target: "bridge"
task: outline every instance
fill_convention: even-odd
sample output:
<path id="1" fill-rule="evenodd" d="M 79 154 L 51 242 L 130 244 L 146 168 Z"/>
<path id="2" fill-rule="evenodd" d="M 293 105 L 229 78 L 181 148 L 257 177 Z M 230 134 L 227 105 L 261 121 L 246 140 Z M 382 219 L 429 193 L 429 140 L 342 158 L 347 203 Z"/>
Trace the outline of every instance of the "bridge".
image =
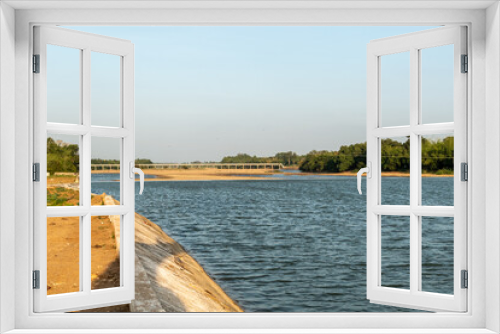
<path id="1" fill-rule="evenodd" d="M 163 164 L 136 164 L 136 167 L 142 169 L 205 169 L 209 168 L 216 169 L 271 169 L 276 170 L 283 169 L 284 165 L 280 163 L 167 163 Z M 120 164 L 91 164 L 91 170 L 120 170 Z"/>

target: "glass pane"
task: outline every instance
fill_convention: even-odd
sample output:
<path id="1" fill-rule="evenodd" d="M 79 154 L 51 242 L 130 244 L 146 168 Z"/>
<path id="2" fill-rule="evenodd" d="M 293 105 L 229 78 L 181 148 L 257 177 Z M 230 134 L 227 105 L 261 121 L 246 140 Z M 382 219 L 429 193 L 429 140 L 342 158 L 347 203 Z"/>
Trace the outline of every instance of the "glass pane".
<path id="1" fill-rule="evenodd" d="M 410 139 L 406 137 L 396 137 L 394 138 L 381 139 L 381 172 L 382 170 L 381 187 L 382 205 L 409 205 L 410 201 L 410 181 L 409 177 L 410 163 Z"/>
<path id="2" fill-rule="evenodd" d="M 81 49 L 76 49 L 52 45 L 47 45 L 47 122 L 80 124 L 81 104 L 81 67 L 80 63 L 81 53 Z"/>
<path id="3" fill-rule="evenodd" d="M 421 227 L 422 233 L 422 291 L 450 294 L 454 294 L 454 223 L 454 219 L 449 217 L 422 217 Z"/>
<path id="4" fill-rule="evenodd" d="M 81 291 L 80 290 L 80 217 L 49 217 L 47 220 L 47 294 L 50 295 Z"/>
<path id="5" fill-rule="evenodd" d="M 410 59 L 409 52 L 405 52 L 396 54 L 381 56 L 381 70 L 380 68 L 381 93 L 380 91 L 382 124 L 383 127 L 410 125 L 410 103 L 409 99 L 410 87 Z"/>
<path id="6" fill-rule="evenodd" d="M 91 221 L 91 285 L 93 290 L 116 287 L 120 287 L 120 249 L 119 245 L 120 229 L 120 216 L 92 216 Z"/>
<path id="7" fill-rule="evenodd" d="M 91 111 L 92 125 L 103 126 L 120 127 L 121 93 L 121 57 L 119 56 L 100 53 L 96 52 L 91 52 Z"/>
<path id="8" fill-rule="evenodd" d="M 112 195 L 115 199 L 119 200 L 120 196 L 120 182 L 121 178 L 120 171 L 121 145 L 122 139 L 118 138 L 92 137 L 91 152 L 91 159 L 92 177 L 91 192 L 93 197 L 97 194 L 103 194 L 105 191 L 107 195 Z M 97 205 L 92 199 L 92 205 Z"/>
<path id="9" fill-rule="evenodd" d="M 385 287 L 390 287 L 406 289 L 410 289 L 410 217 L 406 216 L 381 216 L 381 285 Z"/>
<path id="10" fill-rule="evenodd" d="M 454 139 L 453 134 L 429 135 L 421 137 L 422 163 L 422 205 L 433 206 L 454 206 Z"/>
<path id="11" fill-rule="evenodd" d="M 79 185 L 80 181 L 79 170 L 79 150 L 80 136 L 74 135 L 62 135 L 48 133 L 47 138 L 47 206 L 76 206 L 80 205 Z"/>
<path id="12" fill-rule="evenodd" d="M 422 123 L 431 123 L 454 122 L 454 117 L 453 113 L 454 101 L 454 45 L 448 45 L 437 47 L 420 50 L 421 62 L 421 101 Z"/>

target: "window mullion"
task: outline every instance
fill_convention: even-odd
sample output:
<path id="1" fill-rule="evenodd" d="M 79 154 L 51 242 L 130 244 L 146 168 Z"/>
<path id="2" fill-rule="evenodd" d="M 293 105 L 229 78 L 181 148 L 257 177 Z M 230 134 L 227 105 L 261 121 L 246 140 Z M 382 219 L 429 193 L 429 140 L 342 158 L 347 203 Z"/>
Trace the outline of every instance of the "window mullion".
<path id="1" fill-rule="evenodd" d="M 411 130 L 410 137 L 410 205 L 411 209 L 410 220 L 410 291 L 413 293 L 417 292 L 420 285 L 420 252 L 419 217 L 412 211 L 420 204 L 420 177 L 419 140 L 418 135 L 413 131 L 419 123 L 419 51 L 415 47 L 410 50 L 410 126 Z"/>
<path id="2" fill-rule="evenodd" d="M 86 207 L 90 207 L 91 203 L 91 144 L 90 125 L 91 127 L 91 112 L 90 108 L 91 104 L 90 78 L 91 64 L 91 52 L 88 48 L 84 48 L 82 55 L 82 82 L 81 87 L 82 89 L 81 93 L 82 97 L 82 124 L 87 130 L 82 139 L 80 162 L 81 183 L 80 198 L 81 203 Z"/>
<path id="3" fill-rule="evenodd" d="M 82 241 L 80 246 L 81 252 L 80 272 L 83 277 L 82 280 L 82 287 L 83 287 L 82 291 L 86 293 L 91 293 L 91 214 L 89 213 L 83 216 L 82 223 L 82 228 L 83 232 L 81 237 L 80 237 Z"/>
<path id="4" fill-rule="evenodd" d="M 81 199 L 81 203 L 90 210 L 82 219 L 81 250 L 81 260 L 80 265 L 82 276 L 82 291 L 90 294 L 91 290 L 91 215 L 90 211 L 91 203 L 91 135 L 89 131 L 81 138 L 83 142 L 81 148 L 82 149 L 80 166 L 81 180 L 81 189 L 80 193 Z M 89 48 L 83 49 L 82 58 L 82 123 L 90 131 L 91 123 L 91 52 Z"/>

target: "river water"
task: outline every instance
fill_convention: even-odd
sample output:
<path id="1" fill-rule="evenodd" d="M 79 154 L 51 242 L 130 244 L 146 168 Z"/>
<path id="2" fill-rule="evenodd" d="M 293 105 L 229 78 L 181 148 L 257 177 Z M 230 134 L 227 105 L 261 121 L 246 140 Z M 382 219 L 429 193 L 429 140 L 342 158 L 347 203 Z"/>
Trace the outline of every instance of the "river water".
<path id="1" fill-rule="evenodd" d="M 247 312 L 374 312 L 415 311 L 406 309 L 372 304 L 366 298 L 366 196 L 357 194 L 355 177 L 343 176 L 308 176 L 292 175 L 273 179 L 264 177 L 260 180 L 240 181 L 147 181 L 143 196 L 136 196 L 136 211 L 159 225 L 169 235 L 181 244 L 205 269 L 212 278 Z M 422 218 L 422 290 L 431 292 L 453 294 L 453 218 Z M 409 217 L 384 216 L 382 220 L 382 286 L 409 288 Z M 437 177 L 423 180 L 423 197 L 426 205 L 453 205 L 453 178 Z M 383 177 L 382 186 L 384 204 L 406 204 L 409 183 L 408 178 Z M 106 180 L 116 180 L 116 175 L 97 175 L 93 174 L 92 193 L 106 192 L 119 200 L 119 183 Z"/>

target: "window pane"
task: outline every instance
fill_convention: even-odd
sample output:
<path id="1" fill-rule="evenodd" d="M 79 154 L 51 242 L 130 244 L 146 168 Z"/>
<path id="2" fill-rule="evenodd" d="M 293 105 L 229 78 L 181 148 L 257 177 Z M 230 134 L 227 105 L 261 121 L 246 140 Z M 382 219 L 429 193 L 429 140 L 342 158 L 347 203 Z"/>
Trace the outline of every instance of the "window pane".
<path id="1" fill-rule="evenodd" d="M 410 217 L 406 216 L 381 216 L 381 285 L 385 287 L 390 287 L 406 289 L 410 289 Z"/>
<path id="2" fill-rule="evenodd" d="M 91 111 L 92 125 L 105 126 L 120 127 L 121 93 L 121 57 L 119 56 L 95 52 L 91 52 Z"/>
<path id="3" fill-rule="evenodd" d="M 92 195 L 93 197 L 104 192 L 113 195 L 116 199 L 120 200 L 120 191 L 121 177 L 120 170 L 121 148 L 121 143 L 122 139 L 116 138 L 92 137 L 91 152 L 92 183 L 91 188 Z M 93 203 L 96 201 L 92 200 L 92 205 L 101 205 L 98 203 Z"/>
<path id="4" fill-rule="evenodd" d="M 80 205 L 79 183 L 80 183 L 79 163 L 79 150 L 80 136 L 74 135 L 62 135 L 49 133 L 47 136 L 47 206 L 76 206 Z"/>
<path id="5" fill-rule="evenodd" d="M 81 67 L 80 63 L 81 53 L 81 49 L 76 49 L 52 45 L 47 45 L 47 122 L 80 124 L 81 102 Z"/>
<path id="6" fill-rule="evenodd" d="M 454 45 L 448 45 L 437 47 L 420 50 L 421 62 L 421 101 L 422 123 L 431 123 L 454 122 L 453 110 L 454 106 L 453 102 L 454 96 Z"/>
<path id="7" fill-rule="evenodd" d="M 410 139 L 406 137 L 397 137 L 395 138 L 381 139 L 381 166 L 382 176 L 381 181 L 382 205 L 409 205 L 410 201 L 410 181 L 409 177 L 410 161 Z"/>
<path id="8" fill-rule="evenodd" d="M 120 216 L 92 216 L 91 223 L 91 272 L 92 290 L 116 287 L 120 287 L 120 234 Z"/>
<path id="9" fill-rule="evenodd" d="M 405 52 L 396 54 L 381 56 L 381 68 L 380 70 L 381 92 L 380 91 L 382 126 L 385 127 L 410 125 L 410 109 L 409 94 L 410 90 L 409 86 L 410 82 L 410 59 L 409 52 Z"/>
<path id="10" fill-rule="evenodd" d="M 422 291 L 450 294 L 454 293 L 454 223 L 454 219 L 449 217 L 421 217 L 422 249 Z"/>
<path id="11" fill-rule="evenodd" d="M 430 135 L 421 137 L 422 165 L 422 205 L 435 206 L 454 206 L 454 139 L 453 134 L 445 134 L 443 135 Z"/>
<path id="12" fill-rule="evenodd" d="M 80 290 L 80 217 L 49 217 L 47 220 L 47 294 L 50 295 L 81 291 Z"/>

